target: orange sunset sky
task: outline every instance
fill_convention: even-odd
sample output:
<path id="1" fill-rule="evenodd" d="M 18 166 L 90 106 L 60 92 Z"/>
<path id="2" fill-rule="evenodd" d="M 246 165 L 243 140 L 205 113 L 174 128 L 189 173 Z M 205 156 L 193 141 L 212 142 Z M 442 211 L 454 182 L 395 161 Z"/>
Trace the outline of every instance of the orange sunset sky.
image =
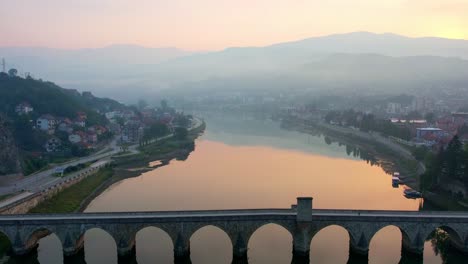
<path id="1" fill-rule="evenodd" d="M 468 0 L 329 0 L 325 1 L 309 0 L 40 0 L 0 0 L 0 46 L 40 46 L 71 49 L 101 47 L 113 44 L 134 44 L 151 47 L 176 47 L 188 50 L 217 50 L 234 46 L 259 46 L 317 36 L 356 31 L 367 31 L 379 33 L 389 32 L 410 36 L 433 36 L 468 39 Z"/>

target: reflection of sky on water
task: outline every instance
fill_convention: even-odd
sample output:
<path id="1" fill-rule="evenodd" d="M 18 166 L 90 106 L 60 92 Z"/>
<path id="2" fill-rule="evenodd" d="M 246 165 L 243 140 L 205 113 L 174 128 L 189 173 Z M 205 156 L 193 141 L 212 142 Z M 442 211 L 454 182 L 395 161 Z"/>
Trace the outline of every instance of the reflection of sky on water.
<path id="1" fill-rule="evenodd" d="M 418 201 L 405 199 L 402 194 L 402 189 L 391 188 L 391 178 L 379 166 L 371 166 L 364 161 L 346 154 L 346 148 L 335 144 L 327 145 L 322 138 L 280 129 L 277 123 L 270 121 L 230 119 L 226 117 L 207 117 L 207 130 L 201 139 L 197 140 L 195 149 L 186 161 L 171 160 L 171 164 L 115 184 L 95 199 L 87 208 L 86 212 L 119 211 L 177 210 L 289 207 L 298 196 L 314 196 L 314 208 L 383 209 L 418 210 Z M 268 225 L 258 230 L 249 241 L 249 259 L 256 264 L 291 263 L 291 235 L 284 229 L 275 225 Z M 230 263 L 232 246 L 224 233 L 214 227 L 206 227 L 191 238 L 192 263 Z M 349 251 L 349 235 L 341 228 L 333 226 L 319 232 L 311 243 L 311 260 L 315 263 L 346 263 Z M 171 263 L 173 246 L 165 233 L 157 229 L 146 229 L 138 233 L 136 246 L 138 263 Z M 370 264 L 397 263 L 400 257 L 401 233 L 394 228 L 390 227 L 381 230 L 372 241 L 370 248 Z M 116 259 L 115 243 L 100 231 L 92 230 L 85 238 L 87 263 L 107 263 Z M 56 246 L 50 240 L 42 239 L 39 258 L 44 263 L 56 263 L 59 254 L 46 253 Z M 429 241 L 425 246 L 425 263 L 441 263 L 440 257 L 435 257 Z"/>
<path id="2" fill-rule="evenodd" d="M 267 146 L 277 148 L 295 150 L 332 157 L 358 159 L 352 156 L 348 156 L 345 151 L 345 146 L 340 146 L 336 143 L 329 145 L 325 142 L 323 136 L 316 136 L 280 128 L 280 123 L 267 119 L 255 119 L 251 117 L 233 116 L 235 115 L 219 115 L 208 115 L 205 119 L 207 125 L 207 129 L 203 137 L 209 140 L 222 142 L 229 145 L 238 146 Z"/>

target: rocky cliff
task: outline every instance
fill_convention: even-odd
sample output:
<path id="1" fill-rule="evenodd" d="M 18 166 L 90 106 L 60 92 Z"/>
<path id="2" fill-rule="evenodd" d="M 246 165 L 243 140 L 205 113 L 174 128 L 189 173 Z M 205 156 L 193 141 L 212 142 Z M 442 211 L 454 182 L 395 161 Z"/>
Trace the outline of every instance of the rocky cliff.
<path id="1" fill-rule="evenodd" d="M 9 125 L 5 117 L 0 115 L 0 175 L 12 174 L 20 172 L 20 165 L 18 151 Z"/>

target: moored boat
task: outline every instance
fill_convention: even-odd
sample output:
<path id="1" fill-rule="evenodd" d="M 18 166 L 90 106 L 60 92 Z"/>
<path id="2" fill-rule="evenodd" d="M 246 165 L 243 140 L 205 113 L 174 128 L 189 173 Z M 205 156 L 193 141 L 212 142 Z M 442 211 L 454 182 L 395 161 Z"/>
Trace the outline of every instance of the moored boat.
<path id="1" fill-rule="evenodd" d="M 394 176 L 392 178 L 392 185 L 394 188 L 398 188 L 399 184 L 400 184 L 400 180 L 399 177 L 395 176 Z"/>
<path id="2" fill-rule="evenodd" d="M 405 189 L 404 192 L 404 196 L 408 198 L 421 198 L 422 196 L 423 195 L 419 192 L 415 190 L 411 189 Z"/>

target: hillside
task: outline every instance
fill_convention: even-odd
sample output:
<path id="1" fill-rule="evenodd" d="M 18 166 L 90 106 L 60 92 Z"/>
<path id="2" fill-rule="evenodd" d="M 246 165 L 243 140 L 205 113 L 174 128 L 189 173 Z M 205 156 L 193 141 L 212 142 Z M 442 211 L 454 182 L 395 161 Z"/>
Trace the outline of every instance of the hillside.
<path id="1" fill-rule="evenodd" d="M 86 154 L 92 148 L 98 145 L 100 141 L 109 137 L 108 121 L 103 113 L 118 110 L 125 110 L 127 107 L 111 99 L 94 97 L 89 91 L 81 93 L 75 90 L 64 89 L 51 82 L 46 82 L 29 78 L 22 78 L 0 73 L 0 140 L 0 147 L 2 151 L 0 155 L 0 175 L 18 172 L 18 167 L 14 164 L 21 164 L 21 171 L 28 174 L 50 163 Z M 73 137 L 81 139 L 75 142 L 73 141 Z"/>
<path id="2" fill-rule="evenodd" d="M 96 94 L 110 94 L 114 97 L 128 102 L 151 96 L 163 90 L 170 90 L 176 87 L 190 88 L 199 86 L 221 90 L 253 87 L 258 88 L 272 86 L 279 89 L 290 88 L 324 90 L 334 88 L 346 90 L 356 89 L 356 80 L 374 76 L 384 76 L 385 79 L 371 78 L 362 86 L 388 91 L 395 89 L 395 94 L 402 90 L 432 87 L 437 90 L 441 88 L 439 84 L 453 78 L 464 82 L 467 74 L 459 67 L 464 67 L 468 58 L 468 41 L 428 37 L 414 38 L 391 34 L 377 34 L 366 32 L 331 35 L 275 44 L 262 47 L 240 47 L 230 48 L 220 51 L 193 53 L 182 52 L 175 49 L 162 50 L 158 49 L 149 49 L 140 54 L 137 47 L 116 46 L 99 49 L 63 50 L 24 48 L 0 48 L 0 57 L 5 57 L 8 64 L 19 68 L 26 72 L 52 79 L 65 86 L 80 89 L 91 87 Z M 444 85 L 443 89 L 451 89 L 452 85 Z M 361 61 L 366 64 L 361 70 Z M 407 73 L 406 69 L 410 69 L 412 74 Z M 136 91 L 129 95 L 128 90 Z M 127 54 L 138 54 L 132 57 Z M 436 80 L 436 86 L 431 81 Z"/>
<path id="3" fill-rule="evenodd" d="M 0 175 L 12 174 L 20 172 L 20 167 L 18 153 L 17 149 L 12 133 L 10 125 L 6 120 L 7 119 L 0 114 Z"/>
<path id="4" fill-rule="evenodd" d="M 111 99 L 94 97 L 92 94 L 86 92 L 82 94 L 75 90 L 64 89 L 51 82 L 46 82 L 30 78 L 8 77 L 4 75 L 0 78 L 0 112 L 6 113 L 7 117 L 15 116 L 15 107 L 22 102 L 27 102 L 33 106 L 35 110 L 33 115 L 44 114 L 51 114 L 60 117 L 64 117 L 72 119 L 76 117 L 78 112 L 85 112 L 93 122 L 105 122 L 104 117 L 95 111 L 103 112 L 115 109 L 123 109 L 125 106 Z"/>

